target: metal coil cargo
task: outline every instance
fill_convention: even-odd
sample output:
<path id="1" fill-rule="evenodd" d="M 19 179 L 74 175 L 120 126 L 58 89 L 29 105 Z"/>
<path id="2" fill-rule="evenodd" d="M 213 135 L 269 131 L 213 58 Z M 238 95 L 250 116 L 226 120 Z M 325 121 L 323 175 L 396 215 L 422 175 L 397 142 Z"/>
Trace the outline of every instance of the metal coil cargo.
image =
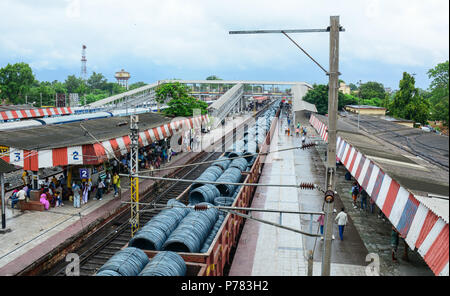
<path id="1" fill-rule="evenodd" d="M 228 157 L 221 156 L 223 157 L 219 157 L 216 162 L 213 163 L 212 166 L 218 166 L 224 171 L 226 170 L 231 162 L 232 161 L 228 159 Z"/>
<path id="2" fill-rule="evenodd" d="M 233 203 L 234 199 L 231 197 L 230 197 L 221 196 L 214 199 L 214 204 L 217 206 L 231 206 Z"/>
<path id="3" fill-rule="evenodd" d="M 116 272 L 123 276 L 134 276 L 138 275 L 147 264 L 148 264 L 149 260 L 146 254 L 141 250 L 137 248 L 132 247 L 128 247 L 118 252 L 112 257 L 99 269 L 97 274 L 107 270 Z"/>
<path id="4" fill-rule="evenodd" d="M 221 176 L 223 172 L 222 168 L 218 166 L 213 165 L 209 167 L 195 180 L 199 182 L 197 182 L 193 183 L 190 188 L 190 192 L 191 191 L 195 189 L 204 185 L 205 183 L 200 182 L 203 181 L 215 181 Z"/>
<path id="5" fill-rule="evenodd" d="M 248 163 L 246 159 L 244 158 L 237 158 L 232 161 L 229 167 L 232 168 L 232 167 L 237 168 L 242 172 L 243 171 L 245 171 L 248 165 Z M 240 154 L 241 157 L 244 154 Z"/>
<path id="6" fill-rule="evenodd" d="M 179 225 L 169 237 L 164 244 L 162 248 L 164 251 L 187 252 L 195 253 L 199 252 L 208 235 L 219 217 L 218 210 L 214 208 L 211 208 L 204 211 L 192 211 L 181 221 Z"/>
<path id="7" fill-rule="evenodd" d="M 181 256 L 176 253 L 168 251 L 163 251 L 154 256 L 150 261 L 139 274 L 139 276 L 185 276 L 187 268 L 185 262 Z"/>
<path id="8" fill-rule="evenodd" d="M 237 168 L 232 167 L 234 168 L 229 168 L 216 180 L 217 182 L 232 183 L 237 183 L 240 181 L 241 177 L 241 171 Z M 222 196 L 230 196 L 234 191 L 236 187 L 236 185 L 226 184 L 217 184 L 216 186 Z"/>
<path id="9" fill-rule="evenodd" d="M 174 205 L 179 207 L 164 210 L 154 217 L 141 228 L 129 242 L 129 246 L 147 250 L 160 250 L 167 238 L 176 228 L 180 222 L 192 209 L 184 208 L 184 204 L 173 199 L 166 203 L 170 206 Z"/>
<path id="10" fill-rule="evenodd" d="M 207 252 L 216 235 L 218 231 L 222 225 L 225 218 L 225 215 L 219 215 L 219 217 L 210 233 L 204 243 L 200 251 L 200 253 L 204 253 Z"/>
<path id="11" fill-rule="evenodd" d="M 104 270 L 102 271 L 97 273 L 96 276 L 122 276 L 121 274 L 115 271 L 111 270 Z"/>
<path id="12" fill-rule="evenodd" d="M 214 203 L 214 199 L 219 196 L 220 196 L 220 192 L 218 188 L 215 186 L 211 184 L 205 184 L 201 186 L 197 188 L 196 188 L 189 193 L 189 203 L 193 205 L 204 202 L 210 203 Z"/>

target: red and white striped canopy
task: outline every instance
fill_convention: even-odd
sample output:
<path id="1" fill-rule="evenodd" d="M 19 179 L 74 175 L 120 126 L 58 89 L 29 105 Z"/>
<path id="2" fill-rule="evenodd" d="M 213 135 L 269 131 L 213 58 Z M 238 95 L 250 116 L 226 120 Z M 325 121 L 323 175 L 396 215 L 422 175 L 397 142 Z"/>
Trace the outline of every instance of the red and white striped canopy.
<path id="1" fill-rule="evenodd" d="M 50 108 L 30 109 L 18 110 L 0 111 L 0 118 L 4 120 L 21 119 L 26 119 L 46 116 L 63 115 L 72 114 L 72 111 L 70 107 L 60 107 L 56 108 Z"/>
<path id="2" fill-rule="evenodd" d="M 28 170 L 36 171 L 41 168 L 72 165 L 84 165 L 99 164 L 108 159 L 127 154 L 130 150 L 131 141 L 129 135 L 124 136 L 111 139 L 98 143 L 50 149 L 38 150 L 25 150 L 9 147 L 9 153 L 5 153 L 1 158 L 7 162 Z M 201 127 L 202 122 L 209 122 L 209 115 L 202 115 L 197 117 L 175 120 L 166 124 L 139 132 L 139 147 L 146 146 L 154 142 L 170 137 L 177 131 Z"/>
<path id="3" fill-rule="evenodd" d="M 417 248 L 422 257 L 436 275 L 449 275 L 449 224 L 419 201 L 416 197 L 387 174 L 376 164 L 344 139 L 339 136 L 337 138 L 336 153 L 337 157 L 352 175 L 365 190 L 399 232 L 413 250 Z M 309 121 L 326 143 L 328 138 L 327 126 L 312 114 Z"/>

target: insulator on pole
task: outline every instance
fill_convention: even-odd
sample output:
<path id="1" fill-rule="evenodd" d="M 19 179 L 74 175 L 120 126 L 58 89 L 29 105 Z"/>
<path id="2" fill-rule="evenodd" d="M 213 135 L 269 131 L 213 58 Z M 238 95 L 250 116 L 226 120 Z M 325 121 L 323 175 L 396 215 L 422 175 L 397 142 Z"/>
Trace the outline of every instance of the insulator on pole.
<path id="1" fill-rule="evenodd" d="M 309 189 L 311 190 L 315 188 L 315 185 L 312 183 L 300 183 L 299 186 L 299 188 L 304 189 Z"/>
<path id="2" fill-rule="evenodd" d="M 208 205 L 206 204 L 197 204 L 194 206 L 194 210 L 197 211 L 206 211 L 208 209 Z"/>
<path id="3" fill-rule="evenodd" d="M 311 148 L 317 145 L 314 143 L 309 143 L 302 145 L 301 150 L 302 148 L 302 150 Z"/>

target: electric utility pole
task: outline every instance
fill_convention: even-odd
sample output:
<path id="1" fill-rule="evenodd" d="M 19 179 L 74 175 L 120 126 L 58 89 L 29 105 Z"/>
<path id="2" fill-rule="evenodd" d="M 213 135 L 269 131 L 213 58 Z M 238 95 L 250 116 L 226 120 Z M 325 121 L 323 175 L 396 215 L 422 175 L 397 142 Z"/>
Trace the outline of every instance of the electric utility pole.
<path id="1" fill-rule="evenodd" d="M 139 136 L 138 131 L 138 121 L 139 123 L 138 115 L 130 115 L 130 138 L 131 142 L 130 161 L 131 165 L 129 175 L 130 173 L 131 205 L 131 216 L 130 220 L 131 232 L 131 236 L 132 238 L 139 228 L 139 188 L 138 165 L 138 152 L 139 144 L 138 140 Z"/>
<path id="2" fill-rule="evenodd" d="M 322 259 L 322 276 L 330 276 L 331 243 L 332 237 L 334 198 L 335 192 L 336 152 L 336 138 L 337 116 L 338 96 L 339 60 L 339 32 L 344 30 L 339 23 L 339 16 L 330 16 L 330 26 L 325 29 L 305 29 L 283 30 L 264 30 L 242 31 L 230 31 L 229 34 L 247 34 L 270 33 L 282 33 L 291 41 L 303 52 L 318 66 L 329 76 L 328 127 L 328 141 L 327 156 L 326 179 L 325 183 L 327 190 L 324 198 L 325 226 L 325 232 L 324 247 Z M 330 32 L 329 72 L 322 66 L 297 43 L 286 34 L 289 33 L 314 33 L 317 32 Z"/>

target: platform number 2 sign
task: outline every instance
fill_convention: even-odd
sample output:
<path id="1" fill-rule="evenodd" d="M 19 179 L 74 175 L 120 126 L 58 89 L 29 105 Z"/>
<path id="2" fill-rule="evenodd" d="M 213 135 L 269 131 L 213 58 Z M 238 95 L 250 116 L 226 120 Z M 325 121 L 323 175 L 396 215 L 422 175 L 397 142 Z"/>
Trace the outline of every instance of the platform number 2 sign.
<path id="1" fill-rule="evenodd" d="M 73 158 L 73 160 L 79 160 L 79 152 L 78 151 L 74 151 L 72 154 Z"/>
<path id="2" fill-rule="evenodd" d="M 80 178 L 82 179 L 86 179 L 89 178 L 89 173 L 88 169 L 82 168 L 84 169 L 81 169 L 79 170 L 80 174 Z"/>

